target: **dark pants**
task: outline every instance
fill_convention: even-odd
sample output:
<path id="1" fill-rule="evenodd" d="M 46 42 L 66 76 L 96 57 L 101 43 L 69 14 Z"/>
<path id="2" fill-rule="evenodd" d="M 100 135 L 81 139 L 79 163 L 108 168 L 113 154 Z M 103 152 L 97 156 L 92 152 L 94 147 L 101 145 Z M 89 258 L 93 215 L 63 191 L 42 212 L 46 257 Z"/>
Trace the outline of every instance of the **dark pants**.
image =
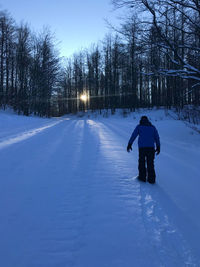
<path id="1" fill-rule="evenodd" d="M 139 178 L 142 180 L 146 181 L 146 176 L 148 172 L 148 181 L 154 183 L 155 181 L 155 176 L 156 178 L 154 166 L 155 150 L 153 147 L 141 147 L 143 148 L 139 148 L 139 167 L 138 165 L 139 173 Z M 147 166 L 147 172 L 146 169 L 146 164 Z"/>

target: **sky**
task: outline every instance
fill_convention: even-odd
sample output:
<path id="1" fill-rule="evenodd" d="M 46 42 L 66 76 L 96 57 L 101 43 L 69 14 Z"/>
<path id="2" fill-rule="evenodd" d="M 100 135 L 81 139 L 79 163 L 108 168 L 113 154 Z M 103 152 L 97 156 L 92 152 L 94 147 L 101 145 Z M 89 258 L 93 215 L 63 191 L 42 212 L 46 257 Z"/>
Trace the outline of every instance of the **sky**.
<path id="1" fill-rule="evenodd" d="M 105 19 L 109 20 L 114 25 L 119 24 L 118 16 L 117 12 L 114 12 L 110 0 L 44 0 L 0 0 L 0 10 L 7 10 L 18 24 L 22 21 L 27 23 L 30 25 L 31 29 L 37 32 L 42 31 L 43 27 L 46 26 L 50 27 L 51 31 L 55 34 L 58 47 L 61 56 L 69 57 L 74 53 L 82 49 L 86 48 L 102 39 L 109 31 Z"/>

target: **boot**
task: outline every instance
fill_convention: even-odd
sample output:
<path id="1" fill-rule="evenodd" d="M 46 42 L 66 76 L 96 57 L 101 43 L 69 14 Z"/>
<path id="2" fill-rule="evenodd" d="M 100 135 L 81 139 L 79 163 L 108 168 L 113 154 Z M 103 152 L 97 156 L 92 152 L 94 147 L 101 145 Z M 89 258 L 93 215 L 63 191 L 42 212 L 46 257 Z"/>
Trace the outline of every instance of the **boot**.
<path id="1" fill-rule="evenodd" d="M 146 178 L 145 178 L 138 176 L 137 178 L 139 181 L 146 182 Z"/>

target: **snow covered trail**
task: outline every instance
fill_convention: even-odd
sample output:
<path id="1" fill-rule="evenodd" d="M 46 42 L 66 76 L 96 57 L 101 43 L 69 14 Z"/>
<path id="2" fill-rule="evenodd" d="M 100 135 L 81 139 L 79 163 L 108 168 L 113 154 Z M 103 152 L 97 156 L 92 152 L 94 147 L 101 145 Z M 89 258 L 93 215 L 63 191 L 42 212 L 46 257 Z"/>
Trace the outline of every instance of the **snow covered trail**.
<path id="1" fill-rule="evenodd" d="M 195 202 L 195 200 L 196 190 L 190 191 L 185 194 L 190 182 L 187 180 L 183 182 L 186 184 L 181 196 L 182 206 L 186 205 L 184 200 L 190 193 L 193 200 L 186 204 L 192 209 L 188 216 L 188 212 L 183 212 L 181 208 L 174 203 L 174 198 L 169 195 L 168 192 L 158 179 L 158 184 L 152 186 L 148 184 L 140 183 L 140 195 L 141 209 L 145 229 L 150 246 L 156 248 L 153 252 L 160 261 L 157 265 L 151 265 L 154 266 L 196 266 L 200 265 L 198 257 L 199 247 L 198 243 L 200 238 L 200 230 L 195 224 L 199 225 L 198 223 L 199 219 L 198 215 L 194 216 L 194 223 L 189 217 L 191 212 L 195 213 L 192 206 L 193 203 L 197 212 L 198 209 L 199 201 Z M 112 140 L 110 140 L 109 144 L 115 143 L 126 145 L 129 137 L 127 123 L 121 122 L 123 125 L 118 126 L 118 123 L 107 120 L 101 126 L 99 130 L 101 129 L 100 136 L 103 129 L 108 132 L 110 137 L 112 136 Z M 131 163 L 129 159 L 124 154 L 109 149 L 110 154 L 116 152 L 116 155 L 127 162 L 129 166 L 124 166 L 120 171 L 121 175 L 124 169 L 128 170 L 129 174 L 137 169 L 137 164 L 135 159 L 137 159 L 137 152 L 134 156 L 134 162 Z M 165 172 L 161 172 L 165 181 L 169 178 L 166 172 L 167 167 L 170 166 L 162 166 L 163 161 L 157 165 L 165 170 Z M 198 175 L 196 175 L 196 182 L 192 185 L 193 189 L 198 185 Z M 180 169 L 184 168 L 183 172 L 188 170 L 184 164 L 179 167 Z M 179 187 L 175 187 L 175 191 L 179 192 Z M 174 186 L 173 181 L 171 185 L 172 189 Z M 164 156 L 164 161 L 166 165 L 166 160 Z M 195 158 L 197 162 L 199 157 Z M 179 174 L 177 170 L 178 178 L 179 180 Z M 179 152 L 175 151 L 177 155 Z M 171 177 L 174 178 L 175 174 Z M 115 135 L 118 138 L 114 138 Z M 122 174 L 121 177 L 123 179 Z"/>
<path id="2" fill-rule="evenodd" d="M 164 121 L 154 121 L 152 117 L 152 122 L 156 125 L 159 130 L 161 138 L 161 153 L 155 160 L 157 176 L 157 184 L 152 188 L 147 184 L 142 184 L 141 189 L 141 199 L 143 204 L 143 213 L 146 209 L 147 216 L 146 219 L 152 218 L 152 231 L 153 236 L 156 236 L 158 231 L 159 235 L 165 232 L 172 233 L 181 232 L 182 234 L 189 244 L 188 247 L 182 239 L 182 242 L 188 251 L 190 246 L 199 259 L 200 222 L 199 205 L 200 201 L 198 188 L 200 187 L 199 165 L 200 151 L 200 136 L 186 127 L 182 121 L 166 121 L 166 117 Z M 127 140 L 130 136 L 130 129 L 134 128 L 138 122 L 125 122 L 122 120 L 118 121 L 119 122 L 106 120 L 104 124 L 110 128 L 116 134 L 123 137 L 123 140 Z M 164 249 L 168 255 L 173 255 L 175 251 L 179 249 L 181 241 L 177 242 L 172 240 L 177 235 L 165 236 L 164 239 L 168 239 L 178 247 L 169 253 L 168 248 Z M 133 147 L 133 153 L 137 152 L 137 141 Z M 149 116 L 156 117 L 159 115 L 150 113 Z M 163 244 L 159 244 L 165 247 L 165 242 L 163 239 Z M 158 223 L 157 227 L 154 222 L 156 219 Z M 171 231 L 170 227 L 172 230 L 175 225 L 175 229 Z M 177 254 L 177 258 L 181 259 Z"/>
<path id="3" fill-rule="evenodd" d="M 17 134 L 8 135 L 8 133 L 6 133 L 6 138 L 0 138 L 0 149 L 1 149 L 7 146 L 23 141 L 39 133 L 44 131 L 45 130 L 54 126 L 63 121 L 64 120 L 60 119 L 58 120 L 44 125 L 38 128 L 33 129 L 22 132 L 17 132 Z"/>
<path id="4" fill-rule="evenodd" d="M 187 228 L 185 222 L 183 228 L 179 227 L 177 212 L 181 213 L 168 191 L 164 190 L 161 181 L 155 185 L 141 184 L 134 178 L 137 174 L 137 154 L 128 154 L 125 150 L 130 129 L 126 121 L 119 123 L 124 127 L 119 127 L 115 121 L 81 119 L 77 120 L 63 120 L 47 128 L 37 127 L 38 131 L 27 131 L 33 135 L 23 135 L 30 138 L 19 138 L 0 150 L 0 171 L 1 175 L 0 186 L 0 266 L 9 267 L 72 267 L 93 267 L 172 266 L 199 266 L 200 262 L 195 250 L 196 246 L 195 240 L 191 240 L 185 232 Z M 163 163 L 161 159 L 158 163 L 161 167 Z"/>

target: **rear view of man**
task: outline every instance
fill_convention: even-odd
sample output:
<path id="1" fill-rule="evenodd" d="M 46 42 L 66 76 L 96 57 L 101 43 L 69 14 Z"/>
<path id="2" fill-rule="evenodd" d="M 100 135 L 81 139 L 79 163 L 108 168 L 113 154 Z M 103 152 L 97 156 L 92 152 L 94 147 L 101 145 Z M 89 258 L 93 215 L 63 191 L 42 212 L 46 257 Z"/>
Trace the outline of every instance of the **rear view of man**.
<path id="1" fill-rule="evenodd" d="M 139 125 L 137 125 L 132 134 L 127 147 L 127 152 L 131 152 L 129 151 L 132 150 L 132 144 L 136 138 L 138 136 L 139 136 L 138 140 L 139 154 L 139 166 L 138 164 L 139 174 L 138 179 L 145 182 L 147 177 L 148 182 L 153 184 L 155 181 L 156 176 L 155 173 L 154 165 L 155 151 L 157 155 L 160 153 L 160 140 L 158 132 L 156 128 L 151 123 L 146 116 L 142 116 Z M 155 143 L 156 145 L 156 151 L 155 148 Z M 146 163 L 147 165 L 147 171 L 146 168 Z"/>

